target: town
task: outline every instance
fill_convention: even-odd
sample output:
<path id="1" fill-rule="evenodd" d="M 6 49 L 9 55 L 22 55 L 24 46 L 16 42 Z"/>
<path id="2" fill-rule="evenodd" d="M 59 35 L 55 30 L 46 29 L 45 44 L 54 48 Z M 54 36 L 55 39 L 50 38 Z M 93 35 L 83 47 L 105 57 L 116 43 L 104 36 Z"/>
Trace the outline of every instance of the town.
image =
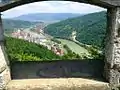
<path id="1" fill-rule="evenodd" d="M 38 25 L 37 25 L 33 28 L 34 27 L 26 29 L 21 28 L 14 31 L 11 35 L 11 36 L 15 38 L 27 40 L 27 41 L 42 45 L 46 47 L 50 50 L 54 52 L 56 54 L 60 56 L 63 56 L 64 54 L 63 45 L 59 44 L 58 43 L 51 40 L 53 37 L 50 36 L 44 33 L 44 31 L 41 25 L 42 24 Z M 34 30 L 34 31 L 31 30 L 35 29 Z"/>

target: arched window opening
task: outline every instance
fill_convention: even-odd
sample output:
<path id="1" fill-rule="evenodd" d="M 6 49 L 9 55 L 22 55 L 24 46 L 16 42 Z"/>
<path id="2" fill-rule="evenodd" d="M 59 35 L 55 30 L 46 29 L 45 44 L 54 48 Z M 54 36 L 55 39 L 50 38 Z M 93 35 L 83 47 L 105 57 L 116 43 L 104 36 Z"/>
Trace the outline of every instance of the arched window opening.
<path id="1" fill-rule="evenodd" d="M 35 70 L 36 74 L 35 78 L 42 77 L 41 75 L 43 75 L 43 77 L 56 77 L 58 73 L 58 77 L 65 75 L 68 76 L 71 74 L 71 76 L 82 76 L 82 74 L 80 73 L 85 73 L 83 76 L 88 77 L 92 75 L 94 76 L 98 75 L 98 71 L 102 72 L 103 68 L 100 65 L 104 65 L 103 60 L 104 56 L 103 51 L 104 45 L 101 43 L 103 43 L 106 31 L 106 9 L 105 9 L 87 4 L 75 2 L 65 1 L 42 1 L 44 2 L 39 2 L 28 4 L 14 8 L 10 10 L 3 12 L 3 23 L 5 32 L 6 42 L 6 46 L 8 55 L 11 62 L 31 62 L 38 61 L 42 62 L 50 61 L 58 61 L 58 64 L 53 63 L 51 67 L 48 62 L 45 64 L 49 67 L 44 67 L 46 66 L 41 64 L 37 65 L 36 63 L 32 64 L 28 64 L 28 66 L 31 71 L 35 71 L 30 67 L 32 67 L 32 65 L 36 65 L 36 68 L 40 69 L 36 71 Z M 68 66 L 60 63 L 59 61 L 63 61 L 62 62 L 66 61 L 66 60 L 70 62 L 65 64 L 69 64 Z M 70 67 L 74 67 L 74 65 L 79 66 L 77 67 L 82 67 L 80 71 L 78 68 L 68 68 Z M 12 69 L 19 66 L 20 64 L 13 64 L 13 65 Z M 49 69 L 54 71 L 53 72 L 55 73 L 49 74 L 51 73 L 48 74 Z M 62 71 L 58 72 L 55 72 L 59 69 Z M 97 64 L 98 69 L 95 69 L 95 68 Z M 19 74 L 20 79 L 21 78 L 23 77 Z M 76 64 L 71 64 L 73 63 L 74 60 Z M 75 71 L 75 74 L 70 72 Z M 23 66 L 23 68 L 26 64 L 22 64 Z M 13 77 L 18 78 L 18 77 L 17 77 L 13 75 Z M 97 61 L 93 63 L 93 60 Z M 86 66 L 89 66 L 85 68 L 82 68 Z M 15 71 L 13 70 L 18 71 L 17 69 L 12 70 Z M 94 65 L 91 67 L 92 63 Z M 30 78 L 29 77 L 26 76 L 26 78 Z M 77 62 L 81 62 L 82 63 L 77 63 Z M 29 76 L 33 78 L 34 78 L 34 74 L 33 77 Z M 90 69 L 88 72 L 88 68 Z M 23 69 L 22 69 L 24 73 L 25 73 Z M 60 72 L 64 72 L 64 75 L 63 74 L 63 73 Z M 83 60 L 85 61 L 80 61 Z M 100 62 L 101 64 L 99 65 Z M 88 74 L 91 73 L 93 74 Z"/>

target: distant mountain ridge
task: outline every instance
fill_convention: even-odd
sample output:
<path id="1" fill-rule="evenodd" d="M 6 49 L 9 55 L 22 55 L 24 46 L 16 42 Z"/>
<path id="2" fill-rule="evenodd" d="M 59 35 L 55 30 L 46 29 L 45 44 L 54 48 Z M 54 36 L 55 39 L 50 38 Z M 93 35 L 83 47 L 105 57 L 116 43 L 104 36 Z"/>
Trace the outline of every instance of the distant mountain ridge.
<path id="1" fill-rule="evenodd" d="M 42 22 L 33 22 L 27 21 L 17 20 L 7 19 L 3 19 L 3 28 L 6 29 L 11 30 L 15 28 L 28 28 L 35 25 L 39 23 L 44 23 Z"/>
<path id="2" fill-rule="evenodd" d="M 76 16 L 81 16 L 84 14 L 78 14 L 80 13 L 75 14 L 71 13 L 35 13 L 33 14 L 29 14 L 23 15 L 13 18 L 10 19 L 17 20 L 32 21 L 38 21 L 47 22 L 51 22 L 54 21 L 52 22 L 57 21 L 64 20 L 69 18 L 78 17 Z"/>
<path id="3" fill-rule="evenodd" d="M 35 26 L 35 25 L 43 23 L 44 22 L 31 22 L 27 21 L 15 20 L 7 19 L 3 19 L 3 26 L 5 33 L 5 34 L 9 35 L 16 29 L 23 28 L 27 28 Z"/>

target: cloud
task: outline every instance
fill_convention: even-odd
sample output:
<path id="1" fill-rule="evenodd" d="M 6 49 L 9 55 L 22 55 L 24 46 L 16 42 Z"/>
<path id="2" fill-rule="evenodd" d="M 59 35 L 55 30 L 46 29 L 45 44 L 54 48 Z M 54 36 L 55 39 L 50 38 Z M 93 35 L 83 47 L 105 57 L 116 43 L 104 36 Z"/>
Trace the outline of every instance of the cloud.
<path id="1" fill-rule="evenodd" d="M 105 10 L 105 9 L 95 6 L 87 4 L 74 2 L 66 1 L 43 1 L 41 2 L 37 2 L 33 3 L 20 6 L 14 8 L 1 13 L 3 14 L 3 17 L 10 18 L 15 17 L 26 14 L 31 13 L 91 13 Z"/>

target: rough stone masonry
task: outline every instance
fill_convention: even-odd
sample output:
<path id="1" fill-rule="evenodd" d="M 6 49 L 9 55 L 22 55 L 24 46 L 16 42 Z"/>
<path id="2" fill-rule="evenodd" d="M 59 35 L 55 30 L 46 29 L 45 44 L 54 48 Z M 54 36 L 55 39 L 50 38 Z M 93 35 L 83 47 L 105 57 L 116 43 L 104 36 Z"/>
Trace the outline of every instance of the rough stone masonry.
<path id="1" fill-rule="evenodd" d="M 4 45 L 4 41 L 3 43 L 4 39 L 4 32 L 2 27 L 2 23 L 1 16 L 0 14 L 0 90 L 2 90 L 11 79 L 10 75 L 9 62 L 7 60 L 7 56 L 6 56 L 5 51 L 4 48 L 5 50 Z"/>
<path id="2" fill-rule="evenodd" d="M 105 70 L 106 76 L 105 76 L 107 80 L 108 80 L 110 84 L 115 85 L 119 85 L 120 83 L 120 7 L 115 7 L 117 8 L 108 9 L 107 16 L 107 21 L 108 19 L 107 23 L 108 22 L 106 34 L 105 54 Z"/>

